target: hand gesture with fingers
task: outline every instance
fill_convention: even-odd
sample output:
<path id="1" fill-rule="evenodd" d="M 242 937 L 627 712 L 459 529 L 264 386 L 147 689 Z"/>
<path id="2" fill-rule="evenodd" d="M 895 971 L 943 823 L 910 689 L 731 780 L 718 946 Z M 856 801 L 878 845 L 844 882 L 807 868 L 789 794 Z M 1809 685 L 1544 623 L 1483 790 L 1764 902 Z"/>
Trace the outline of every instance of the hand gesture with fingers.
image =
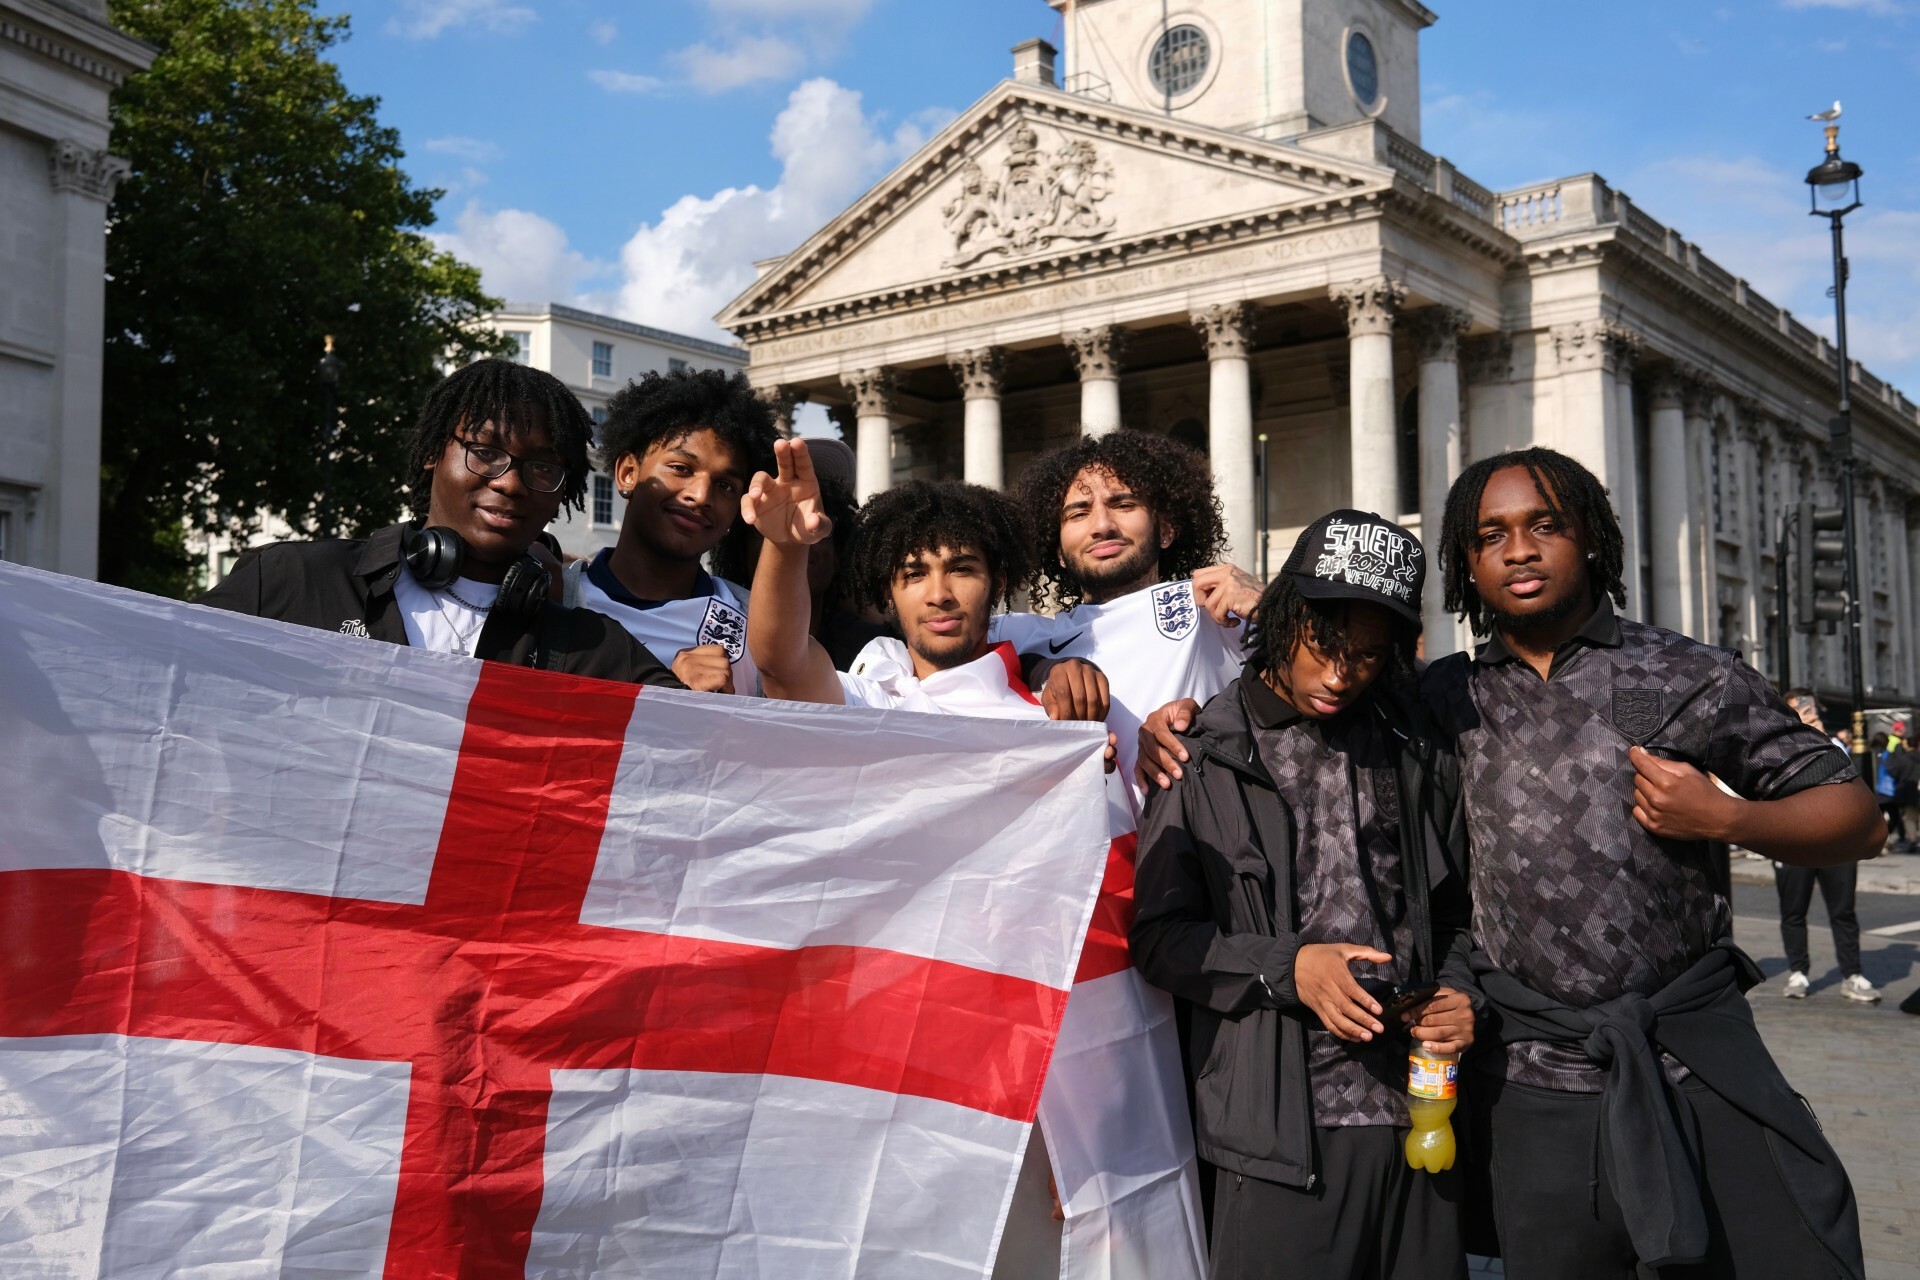
<path id="1" fill-rule="evenodd" d="M 1221 563 L 1200 568 L 1192 577 L 1196 602 L 1207 611 L 1216 623 L 1226 627 L 1239 620 L 1250 620 L 1256 611 L 1263 590 L 1258 579 L 1233 564 Z"/>
<path id="2" fill-rule="evenodd" d="M 1428 1053 L 1438 1055 L 1463 1052 L 1473 1044 L 1475 1017 L 1469 997 L 1458 991 L 1443 986 L 1433 997 L 1403 1015 L 1413 1039 L 1423 1043 Z"/>
<path id="3" fill-rule="evenodd" d="M 1173 780 L 1183 776 L 1179 765 L 1190 758 L 1178 735 L 1192 725 L 1200 710 L 1200 704 L 1194 699 L 1178 699 L 1151 712 L 1142 723 L 1138 736 L 1136 779 L 1142 791 L 1150 792 L 1156 787 L 1169 790 Z"/>
<path id="4" fill-rule="evenodd" d="M 741 518 L 753 526 L 769 542 L 782 545 L 813 545 L 830 535 L 833 520 L 825 514 L 819 483 L 805 441 L 797 439 L 775 441 L 777 476 L 757 472 L 741 500 Z"/>
<path id="5" fill-rule="evenodd" d="M 1359 985 L 1351 970 L 1352 962 L 1391 963 L 1392 957 L 1373 948 L 1355 944 L 1335 943 L 1300 945 L 1294 961 L 1294 989 L 1300 1001 L 1318 1015 L 1326 1029 L 1339 1039 L 1356 1042 L 1368 1042 L 1386 1030 L 1379 1020 L 1383 1008 Z"/>
<path id="6" fill-rule="evenodd" d="M 1679 839 L 1724 839 L 1742 802 L 1720 790 L 1710 778 L 1692 765 L 1655 756 L 1637 745 L 1629 750 L 1629 759 L 1635 770 L 1633 817 L 1647 830 L 1657 836 Z"/>

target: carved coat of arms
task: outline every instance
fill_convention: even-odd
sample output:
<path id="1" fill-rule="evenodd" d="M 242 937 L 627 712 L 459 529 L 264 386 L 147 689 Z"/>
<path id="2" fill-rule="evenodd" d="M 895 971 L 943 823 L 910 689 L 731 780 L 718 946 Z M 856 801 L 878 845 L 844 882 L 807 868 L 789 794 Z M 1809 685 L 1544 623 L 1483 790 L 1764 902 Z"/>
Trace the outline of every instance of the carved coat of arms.
<path id="1" fill-rule="evenodd" d="M 1021 120 L 1013 130 L 998 178 L 990 178 L 980 163 L 968 158 L 960 167 L 960 191 L 941 209 L 947 231 L 953 236 L 954 250 L 943 266 L 964 267 L 994 252 L 1008 256 L 1044 249 L 1057 240 L 1099 240 L 1111 230 L 1115 219 L 1101 214 L 1097 206 L 1111 194 L 1112 168 L 1085 139 L 1068 139 L 1053 153 L 1044 152 L 1033 125 Z"/>

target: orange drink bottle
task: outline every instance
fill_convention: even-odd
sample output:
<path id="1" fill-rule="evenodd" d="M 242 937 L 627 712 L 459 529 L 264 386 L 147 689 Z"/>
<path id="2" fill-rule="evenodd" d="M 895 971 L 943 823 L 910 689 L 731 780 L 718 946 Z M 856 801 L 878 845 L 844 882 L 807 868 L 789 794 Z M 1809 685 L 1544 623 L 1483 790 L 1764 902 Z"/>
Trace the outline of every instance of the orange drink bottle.
<path id="1" fill-rule="evenodd" d="M 1412 1127 L 1404 1144 L 1410 1167 L 1436 1173 L 1451 1168 L 1455 1158 L 1456 1145 L 1450 1119 L 1457 1102 L 1459 1054 L 1428 1055 L 1422 1045 L 1416 1044 L 1409 1060 L 1408 1103 Z"/>

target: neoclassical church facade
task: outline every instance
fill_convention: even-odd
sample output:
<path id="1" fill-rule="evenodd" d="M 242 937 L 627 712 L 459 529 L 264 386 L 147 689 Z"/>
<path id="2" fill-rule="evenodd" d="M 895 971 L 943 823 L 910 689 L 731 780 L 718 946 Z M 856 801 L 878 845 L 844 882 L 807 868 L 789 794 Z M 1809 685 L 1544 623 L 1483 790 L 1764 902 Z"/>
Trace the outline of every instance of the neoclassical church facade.
<path id="1" fill-rule="evenodd" d="M 1825 443 L 1839 363 L 1827 341 L 1594 174 L 1493 192 L 1420 147 L 1419 35 L 1437 16 L 1414 0 L 1175 0 L 1169 7 L 1130 0 L 1049 0 L 1065 17 L 1065 58 L 1037 39 L 1015 48 L 1015 73 L 793 253 L 762 264 L 757 281 L 718 317 L 749 349 L 751 378 L 775 404 L 825 403 L 857 451 L 862 496 L 916 475 L 1006 484 L 1040 451 L 1120 424 L 1176 435 L 1208 451 L 1238 564 L 1275 571 L 1307 521 L 1343 503 L 1396 515 L 1416 530 L 1435 519 L 1463 462 L 1534 442 L 1576 455 L 1608 483 L 1629 538 L 1629 613 L 1739 651 L 1778 678 L 1775 555 L 1780 516 L 1804 494 L 1832 502 L 1835 476 Z M 1853 369 L 1869 702 L 1884 705 L 1920 698 L 1920 410 L 1857 363 Z M 1839 640 L 1792 635 L 1791 676 L 1844 699 L 1847 677 Z M 1427 604 L 1430 657 L 1468 642 L 1440 607 L 1436 581 Z"/>

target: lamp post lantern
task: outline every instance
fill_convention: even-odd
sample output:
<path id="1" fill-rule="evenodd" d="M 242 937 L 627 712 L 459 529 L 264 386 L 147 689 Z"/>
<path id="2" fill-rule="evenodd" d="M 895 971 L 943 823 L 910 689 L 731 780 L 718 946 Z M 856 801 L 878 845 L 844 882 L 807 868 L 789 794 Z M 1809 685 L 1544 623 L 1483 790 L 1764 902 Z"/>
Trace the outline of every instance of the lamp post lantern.
<path id="1" fill-rule="evenodd" d="M 1855 504 L 1855 460 L 1851 437 L 1851 367 L 1848 348 L 1845 296 L 1848 276 L 1843 227 L 1844 217 L 1862 206 L 1860 192 L 1861 166 L 1842 158 L 1839 141 L 1839 103 L 1832 111 L 1813 118 L 1825 121 L 1826 157 L 1805 177 L 1811 193 L 1811 215 L 1829 219 L 1832 241 L 1839 394 L 1836 416 L 1831 420 L 1831 442 L 1841 490 L 1847 602 L 1847 642 L 1851 685 L 1852 715 L 1851 745 L 1857 770 L 1870 788 L 1873 784 L 1872 758 L 1867 749 L 1864 714 L 1865 686 Z M 1799 536 L 1811 537 L 1811 531 L 1802 529 Z"/>

